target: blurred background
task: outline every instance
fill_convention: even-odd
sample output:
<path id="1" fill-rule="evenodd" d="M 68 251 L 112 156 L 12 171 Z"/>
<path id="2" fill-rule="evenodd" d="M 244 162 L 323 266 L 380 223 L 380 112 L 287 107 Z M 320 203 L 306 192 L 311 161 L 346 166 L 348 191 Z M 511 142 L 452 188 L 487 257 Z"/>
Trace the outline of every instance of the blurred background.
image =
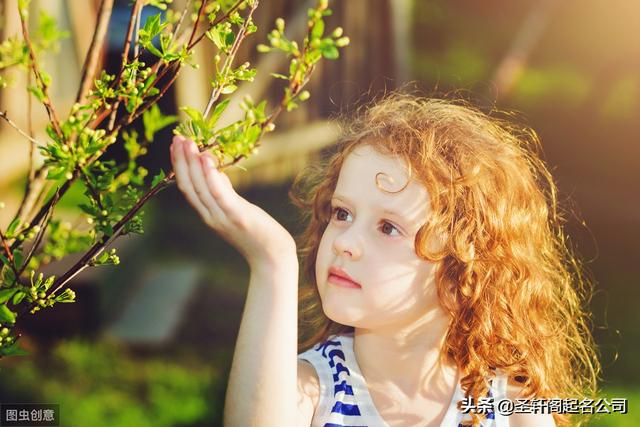
<path id="1" fill-rule="evenodd" d="M 348 112 L 384 91 L 407 86 L 435 96 L 460 95 L 484 108 L 514 111 L 513 119 L 531 126 L 541 138 L 545 159 L 558 184 L 567 219 L 566 228 L 595 285 L 592 322 L 603 365 L 602 396 L 629 398 L 628 415 L 602 415 L 588 424 L 596 426 L 628 426 L 640 424 L 640 415 L 634 407 L 640 400 L 640 318 L 634 304 L 640 301 L 639 277 L 640 205 L 640 5 L 637 1 L 469 0 L 353 0 L 329 3 L 335 14 L 328 19 L 328 29 L 340 25 L 352 41 L 337 61 L 324 61 L 310 82 L 311 100 L 294 112 L 280 116 L 277 130 L 265 140 L 259 153 L 228 173 L 242 196 L 265 209 L 294 234 L 304 226 L 287 196 L 293 177 L 306 165 L 325 156 L 339 134 L 331 118 Z M 248 280 L 248 267 L 240 255 L 207 228 L 173 185 L 146 205 L 144 235 L 118 239 L 121 265 L 89 269 L 71 282 L 78 301 L 21 318 L 22 344 L 31 354 L 0 361 L 0 402 L 59 402 L 64 426 L 221 426 L 224 392 Z M 53 78 L 52 96 L 60 111 L 69 111 L 75 96 L 82 66 L 96 23 L 99 0 L 33 0 L 31 10 L 46 9 L 69 34 L 56 54 L 44 55 L 44 66 Z M 242 48 L 238 62 L 249 60 L 260 71 L 255 81 L 231 96 L 235 103 L 248 92 L 256 99 L 278 100 L 283 87 L 268 74 L 282 71 L 287 64 L 273 55 L 256 55 L 256 43 L 264 43 L 276 17 L 285 17 L 288 37 L 301 40 L 309 1 L 268 0 L 259 7 L 255 17 L 259 30 Z M 0 125 L 0 199 L 6 206 L 0 212 L 0 226 L 4 229 L 14 214 L 24 190 L 28 160 L 28 142 L 2 121 Z M 203 44 L 195 51 L 200 70 L 185 69 L 160 104 L 164 114 L 177 114 L 177 105 L 203 109 L 209 96 L 213 49 Z M 116 0 L 109 26 L 108 44 L 101 59 L 107 71 L 118 70 L 131 2 Z M 26 106 L 25 73 L 14 73 L 15 86 L 0 91 L 0 108 L 24 128 Z M 169 170 L 170 129 L 159 135 L 142 163 L 153 175 L 160 169 Z M 83 189 L 79 185 L 64 196 L 57 215 L 77 224 Z M 3 1 L 2 39 L 19 31 L 16 0 Z M 35 129 L 43 129 L 47 119 L 43 107 L 34 105 Z M 64 272 L 77 258 L 70 258 L 48 267 L 50 272 Z M 121 159 L 125 152 L 115 146 L 106 156 Z M 148 6 L 145 16 L 159 12 Z M 185 1 L 174 0 L 176 11 Z"/>

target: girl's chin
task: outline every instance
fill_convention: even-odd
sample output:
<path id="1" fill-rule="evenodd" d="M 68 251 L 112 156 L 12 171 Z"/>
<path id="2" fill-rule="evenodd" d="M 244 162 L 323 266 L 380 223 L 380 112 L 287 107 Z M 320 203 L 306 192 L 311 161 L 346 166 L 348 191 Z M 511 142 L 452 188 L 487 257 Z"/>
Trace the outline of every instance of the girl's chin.
<path id="1" fill-rule="evenodd" d="M 357 315 L 356 313 L 345 311 L 345 307 L 339 307 L 325 306 L 323 303 L 323 310 L 325 315 L 331 320 L 336 323 L 347 326 L 354 327 L 362 327 L 363 320 L 361 315 Z"/>

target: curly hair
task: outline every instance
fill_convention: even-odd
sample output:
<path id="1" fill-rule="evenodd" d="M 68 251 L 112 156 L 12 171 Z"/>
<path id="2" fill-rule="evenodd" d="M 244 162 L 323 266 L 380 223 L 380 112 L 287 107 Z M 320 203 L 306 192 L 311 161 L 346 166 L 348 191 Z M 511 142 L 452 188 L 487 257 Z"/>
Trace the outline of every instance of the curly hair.
<path id="1" fill-rule="evenodd" d="M 416 255 L 438 264 L 435 282 L 440 303 L 451 319 L 440 358 L 456 365 L 462 371 L 461 384 L 467 397 L 485 396 L 489 387 L 487 379 L 492 369 L 499 368 L 521 388 L 523 396 L 533 398 L 564 398 L 596 395 L 600 368 L 595 345 L 589 328 L 590 318 L 585 308 L 593 290 L 577 257 L 568 246 L 562 228 L 565 221 L 558 207 L 557 188 L 549 171 L 540 157 L 540 142 L 534 130 L 484 113 L 461 99 L 448 100 L 393 93 L 359 110 L 355 116 L 343 125 L 342 137 L 329 158 L 315 166 L 309 166 L 297 177 L 288 196 L 301 210 L 307 226 L 298 238 L 302 276 L 299 301 L 300 349 L 305 349 L 333 334 L 353 330 L 329 319 L 323 312 L 316 284 L 315 265 L 320 240 L 332 216 L 330 203 L 344 159 L 357 147 L 366 143 L 381 153 L 404 159 L 416 179 L 424 184 L 430 195 L 431 211 L 415 238 Z M 572 421 L 568 415 L 554 413 L 556 423 L 563 425 Z M 481 421 L 480 414 L 472 414 L 473 426 Z"/>

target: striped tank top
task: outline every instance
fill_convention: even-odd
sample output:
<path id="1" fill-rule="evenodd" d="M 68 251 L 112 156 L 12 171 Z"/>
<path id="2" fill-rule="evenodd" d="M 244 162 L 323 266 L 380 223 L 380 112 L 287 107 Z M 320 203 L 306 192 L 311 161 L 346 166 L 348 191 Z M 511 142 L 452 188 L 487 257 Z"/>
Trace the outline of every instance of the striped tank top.
<path id="1" fill-rule="evenodd" d="M 357 363 L 353 350 L 353 333 L 341 335 L 333 335 L 325 341 L 298 355 L 299 359 L 304 360 L 313 365 L 319 378 L 320 392 L 318 403 L 310 427 L 390 427 L 377 412 Z M 457 407 L 457 402 L 464 399 L 464 394 L 459 381 L 440 427 L 466 427 L 465 421 L 469 420 L 469 415 L 461 412 Z M 487 397 L 494 397 L 494 403 L 506 397 L 506 376 L 499 374 L 492 379 Z M 482 421 L 482 427 L 509 427 L 509 419 L 496 411 L 494 406 L 493 410 L 488 410 L 486 419 Z"/>

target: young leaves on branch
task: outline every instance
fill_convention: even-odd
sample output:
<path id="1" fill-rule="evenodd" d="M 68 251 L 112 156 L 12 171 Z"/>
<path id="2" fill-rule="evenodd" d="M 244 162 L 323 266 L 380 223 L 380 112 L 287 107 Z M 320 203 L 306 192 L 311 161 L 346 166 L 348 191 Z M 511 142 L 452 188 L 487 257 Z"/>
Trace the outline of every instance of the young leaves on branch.
<path id="1" fill-rule="evenodd" d="M 287 81 L 281 101 L 270 112 L 266 100 L 256 102 L 246 96 L 240 104 L 244 117 L 222 127 L 218 122 L 232 100 L 224 97 L 236 91 L 241 82 L 252 82 L 258 71 L 248 62 L 234 63 L 239 48 L 246 37 L 257 31 L 252 15 L 258 6 L 258 0 L 193 0 L 192 28 L 181 31 L 178 27 L 191 11 L 185 9 L 180 15 L 166 9 L 172 0 L 138 0 L 132 12 L 122 65 L 117 73 L 111 75 L 100 69 L 86 77 L 93 80 L 93 89 L 81 93 L 66 119 L 58 120 L 47 92 L 51 82 L 47 74 L 38 68 L 34 58 L 43 50 L 54 50 L 55 42 L 66 33 L 58 31 L 52 20 L 41 14 L 39 27 L 30 38 L 25 30 L 23 39 L 10 39 L 0 44 L 0 70 L 18 65 L 31 70 L 36 78 L 34 86 L 29 89 L 46 108 L 51 121 L 46 128 L 48 141 L 37 146 L 43 157 L 42 176 L 53 182 L 55 188 L 43 190 L 34 214 L 14 219 L 2 235 L 0 281 L 0 356 L 23 354 L 16 342 L 19 336 L 12 333 L 19 313 L 28 311 L 32 313 L 60 302 L 73 302 L 76 294 L 65 285 L 87 267 L 118 264 L 120 260 L 115 249 L 106 249 L 114 239 L 124 234 L 143 232 L 142 208 L 149 199 L 173 182 L 174 175 L 160 170 L 149 182 L 147 169 L 139 164 L 140 158 L 149 152 L 152 142 L 159 131 L 176 123 L 178 117 L 163 115 L 156 103 L 173 83 L 184 63 L 195 66 L 191 54 L 199 40 L 209 40 L 218 51 L 213 59 L 215 72 L 211 79 L 211 95 L 205 109 L 181 106 L 188 118 L 173 131 L 195 140 L 201 149 L 209 149 L 219 160 L 222 169 L 256 152 L 263 134 L 274 130 L 275 120 L 281 111 L 294 109 L 300 102 L 309 99 L 310 93 L 303 89 L 320 58 L 337 59 L 341 48 L 349 43 L 339 27 L 327 35 L 323 18 L 331 13 L 326 0 L 320 0 L 315 8 L 308 11 L 307 36 L 299 43 L 286 37 L 284 19 L 275 20 L 275 29 L 267 35 L 269 45 L 258 45 L 260 52 L 280 51 L 289 58 L 288 73 L 274 75 Z M 72 185 L 79 186 L 85 198 L 78 206 L 87 222 L 79 228 L 52 216 L 58 201 Z M 41 265 L 61 259 L 74 252 L 85 253 L 68 271 L 58 277 L 44 277 L 36 271 Z M 102 159 L 108 147 L 121 142 L 127 154 L 126 162 Z M 141 7 L 153 6 L 167 12 L 150 16 L 140 28 Z M 22 25 L 27 22 L 29 0 L 18 0 Z M 141 115 L 144 128 L 143 133 L 127 127 Z M 141 60 L 145 51 L 152 54 L 144 57 L 148 64 Z M 137 47 L 129 52 L 130 40 Z"/>

